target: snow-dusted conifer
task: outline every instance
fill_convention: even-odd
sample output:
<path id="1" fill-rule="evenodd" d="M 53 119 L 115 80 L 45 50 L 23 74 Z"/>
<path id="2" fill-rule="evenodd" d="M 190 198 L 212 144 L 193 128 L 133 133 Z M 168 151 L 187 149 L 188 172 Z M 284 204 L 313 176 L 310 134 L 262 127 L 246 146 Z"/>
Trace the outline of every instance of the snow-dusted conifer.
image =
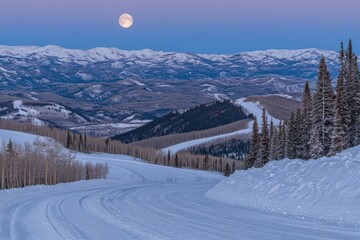
<path id="1" fill-rule="evenodd" d="M 302 141 L 304 145 L 303 153 L 303 157 L 304 159 L 308 159 L 310 158 L 310 154 L 311 128 L 311 122 L 312 102 L 312 96 L 308 80 L 305 85 L 303 96 L 303 128 Z"/>
<path id="2" fill-rule="evenodd" d="M 328 154 L 330 156 L 334 155 L 339 152 L 345 149 L 345 144 L 344 139 L 345 133 L 343 129 L 343 124 L 339 109 L 336 109 L 335 120 L 335 125 L 334 130 L 332 136 L 332 140 L 330 150 Z"/>
<path id="3" fill-rule="evenodd" d="M 252 129 L 252 135 L 251 142 L 250 151 L 246 158 L 246 168 L 251 168 L 254 164 L 254 163 L 257 158 L 259 150 L 259 140 L 260 142 L 259 135 L 259 129 L 257 121 L 257 119 L 255 116 Z"/>
<path id="4" fill-rule="evenodd" d="M 269 132 L 267 120 L 267 117 L 265 109 L 263 109 L 262 120 L 262 130 L 260 144 L 259 153 L 256 160 L 254 164 L 255 167 L 261 167 L 265 165 L 269 160 L 269 143 L 270 145 L 269 136 Z"/>
<path id="5" fill-rule="evenodd" d="M 330 150 L 328 155 L 334 155 L 339 152 L 345 149 L 347 145 L 349 140 L 347 132 L 348 132 L 349 121 L 346 120 L 346 116 L 349 112 L 346 108 L 346 99 L 344 95 L 344 83 L 345 61 L 345 54 L 344 50 L 343 43 L 341 43 L 341 48 L 339 58 L 340 64 L 341 62 L 341 67 L 337 82 L 336 92 L 335 109 L 334 130 L 332 136 L 332 140 Z"/>
<path id="6" fill-rule="evenodd" d="M 304 128 L 304 118 L 302 111 L 299 109 L 298 108 L 296 113 L 295 120 L 295 134 L 294 132 L 296 151 L 296 158 L 305 159 L 306 145 L 306 143 L 303 136 L 305 135 Z"/>
<path id="7" fill-rule="evenodd" d="M 313 99 L 312 120 L 312 131 L 318 131 L 319 141 L 323 149 L 323 154 L 325 155 L 329 152 L 331 143 L 331 136 L 333 128 L 334 114 L 334 103 L 335 97 L 333 89 L 331 83 L 330 74 L 327 68 L 325 58 L 322 56 L 319 66 L 318 80 L 315 94 Z M 312 143 L 314 142 L 314 139 L 311 139 Z M 314 134 L 311 135 L 314 137 Z"/>
<path id="8" fill-rule="evenodd" d="M 277 127 L 274 126 L 273 121 L 271 118 L 270 129 L 270 137 L 269 154 L 269 160 L 273 160 L 276 159 L 276 150 L 277 142 L 278 138 Z"/>
<path id="9" fill-rule="evenodd" d="M 312 159 L 316 159 L 321 157 L 322 155 L 323 157 L 323 147 L 319 139 L 319 130 L 315 127 L 313 127 L 311 131 L 311 145 L 310 156 Z"/>
<path id="10" fill-rule="evenodd" d="M 351 147 L 356 145 L 357 141 L 357 136 L 359 131 L 357 129 L 357 122 L 359 114 L 360 103 L 359 94 L 359 88 L 358 67 L 357 58 L 353 50 L 352 43 L 350 39 L 346 53 L 345 51 L 344 66 L 344 89 L 346 101 L 345 109 L 346 111 L 344 118 L 346 123 L 347 133 L 346 133 L 348 137 L 347 142 L 347 147 Z"/>
<path id="11" fill-rule="evenodd" d="M 284 134 L 285 129 L 283 128 L 285 125 L 284 123 L 280 122 L 279 127 L 278 134 L 277 132 L 276 149 L 276 155 L 274 159 L 279 160 L 285 158 L 285 132 Z"/>
<path id="12" fill-rule="evenodd" d="M 288 122 L 287 131 L 287 150 L 286 148 L 287 155 L 286 157 L 290 159 L 295 159 L 296 157 L 297 141 L 296 122 L 295 114 L 292 110 L 291 115 L 291 116 Z"/>

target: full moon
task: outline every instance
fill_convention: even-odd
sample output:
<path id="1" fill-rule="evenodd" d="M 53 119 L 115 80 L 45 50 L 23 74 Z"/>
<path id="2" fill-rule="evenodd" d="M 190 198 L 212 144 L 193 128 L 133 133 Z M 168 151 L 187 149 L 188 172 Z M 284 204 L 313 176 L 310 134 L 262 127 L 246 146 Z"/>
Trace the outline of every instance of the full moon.
<path id="1" fill-rule="evenodd" d="M 130 28 L 133 24 L 133 19 L 131 15 L 127 13 L 122 14 L 119 18 L 119 22 L 120 26 L 126 29 Z"/>

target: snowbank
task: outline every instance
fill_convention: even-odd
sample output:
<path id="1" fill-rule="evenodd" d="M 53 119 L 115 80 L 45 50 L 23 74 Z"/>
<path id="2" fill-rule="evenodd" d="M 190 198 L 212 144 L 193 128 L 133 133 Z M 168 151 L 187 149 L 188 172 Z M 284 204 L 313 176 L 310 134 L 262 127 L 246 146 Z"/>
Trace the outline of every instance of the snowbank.
<path id="1" fill-rule="evenodd" d="M 352 224 L 360 226 L 360 146 L 347 150 L 333 157 L 307 161 L 299 160 L 291 160 L 273 161 L 269 163 L 264 167 L 260 169 L 253 168 L 246 171 L 238 171 L 228 178 L 219 183 L 212 189 L 207 192 L 207 196 L 222 202 L 234 205 L 258 209 L 271 212 L 289 215 L 294 215 L 303 218 L 314 218 L 322 220 L 331 221 L 342 224 Z"/>

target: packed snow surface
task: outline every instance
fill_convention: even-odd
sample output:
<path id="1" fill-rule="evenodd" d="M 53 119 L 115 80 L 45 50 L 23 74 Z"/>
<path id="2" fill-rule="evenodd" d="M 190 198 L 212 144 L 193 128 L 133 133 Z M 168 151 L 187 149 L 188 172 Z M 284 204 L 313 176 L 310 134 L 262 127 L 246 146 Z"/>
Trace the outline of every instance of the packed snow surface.
<path id="1" fill-rule="evenodd" d="M 242 106 L 246 111 L 247 112 L 253 114 L 257 119 L 258 123 L 261 123 L 262 115 L 263 111 L 263 107 L 261 106 L 259 102 L 255 102 L 247 101 L 246 98 L 241 98 L 236 101 L 236 104 Z M 267 112 L 266 113 L 268 123 L 270 123 L 272 119 L 274 125 L 278 125 L 280 124 L 280 120 L 275 118 L 272 116 Z"/>
<path id="2" fill-rule="evenodd" d="M 166 167 L 147 164 L 128 156 L 103 154 L 77 154 L 77 158 L 82 161 L 108 163 L 110 167 L 109 179 L 84 181 L 53 186 L 33 186 L 20 189 L 4 190 L 0 191 L 0 239 L 34 239 L 38 240 L 61 239 L 73 240 L 86 239 L 127 239 L 155 240 L 162 239 L 180 240 L 195 239 L 213 240 L 229 239 L 233 240 L 260 239 L 360 239 L 359 229 L 353 226 L 341 226 L 327 222 L 300 219 L 263 212 L 251 208 L 228 205 L 214 200 L 205 196 L 206 192 L 225 178 L 219 174 L 192 170 Z M 22 141 L 32 141 L 37 137 L 24 134 Z M 4 131 L 0 130 L 0 136 L 4 136 Z"/>
<path id="3" fill-rule="evenodd" d="M 333 157 L 307 161 L 301 160 L 293 160 L 271 161 L 262 168 L 254 168 L 244 171 L 238 171 L 229 178 L 225 179 L 208 192 L 207 196 L 220 201 L 226 203 L 247 208 L 254 208 L 270 212 L 295 216 L 302 218 L 311 218 L 319 220 L 331 221 L 342 224 L 347 224 L 356 226 L 360 231 L 360 146 L 345 151 Z"/>

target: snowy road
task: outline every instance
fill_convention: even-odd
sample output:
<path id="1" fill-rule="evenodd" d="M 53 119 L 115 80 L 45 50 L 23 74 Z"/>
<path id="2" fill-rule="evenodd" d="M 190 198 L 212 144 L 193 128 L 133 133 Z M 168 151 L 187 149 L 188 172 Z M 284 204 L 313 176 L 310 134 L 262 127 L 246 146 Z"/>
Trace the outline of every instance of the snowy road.
<path id="1" fill-rule="evenodd" d="M 0 191 L 0 239 L 77 239 L 155 239 L 299 239 L 360 239 L 360 234 L 350 227 L 342 227 L 324 223 L 304 221 L 281 216 L 275 216 L 255 210 L 232 206 L 220 203 L 205 197 L 205 193 L 224 178 L 217 174 L 191 170 L 179 169 L 151 165 L 133 160 L 127 156 L 104 155 L 79 155 L 80 159 L 102 162 L 108 162 L 111 168 L 108 180 L 95 180 L 52 186 L 38 186 L 12 190 Z"/>

